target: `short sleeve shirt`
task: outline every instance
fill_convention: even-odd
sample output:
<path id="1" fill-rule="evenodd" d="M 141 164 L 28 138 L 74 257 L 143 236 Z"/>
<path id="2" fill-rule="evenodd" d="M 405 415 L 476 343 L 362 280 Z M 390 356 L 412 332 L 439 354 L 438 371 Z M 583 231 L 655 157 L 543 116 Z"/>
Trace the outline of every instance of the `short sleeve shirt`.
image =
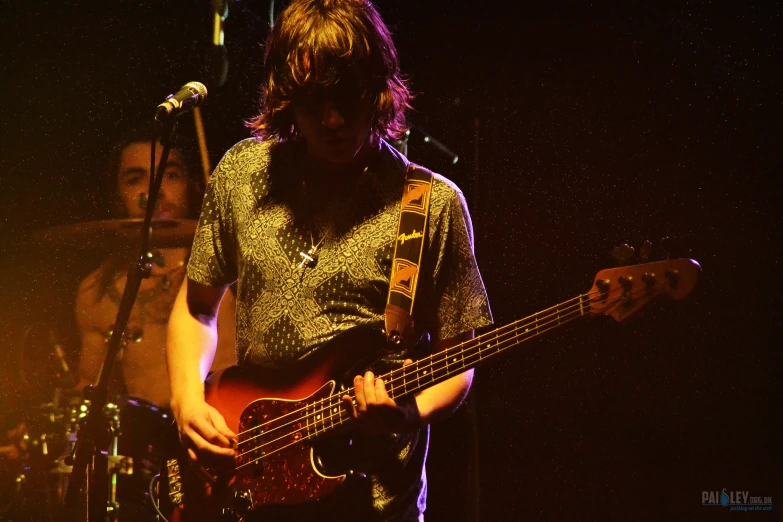
<path id="1" fill-rule="evenodd" d="M 359 325 L 382 329 L 405 172 L 410 162 L 384 141 L 377 155 L 357 181 L 341 189 L 340 197 L 325 203 L 305 219 L 300 219 L 294 204 L 288 202 L 286 189 L 297 172 L 290 172 L 291 158 L 302 151 L 301 145 L 247 139 L 231 148 L 216 167 L 208 186 L 187 271 L 188 279 L 209 286 L 226 286 L 238 281 L 236 304 L 238 363 L 281 369 L 295 367 L 339 335 Z M 473 231 L 464 196 L 457 186 L 443 176 L 434 174 L 429 223 L 413 315 L 416 326 L 436 340 L 445 340 L 492 323 L 488 300 L 473 253 Z M 427 485 L 424 472 L 428 429 L 402 440 L 396 449 L 396 463 L 386 466 L 389 476 L 373 475 L 372 504 L 382 520 L 395 513 L 408 515 L 423 511 Z M 316 261 L 307 264 L 303 256 L 316 244 Z"/>

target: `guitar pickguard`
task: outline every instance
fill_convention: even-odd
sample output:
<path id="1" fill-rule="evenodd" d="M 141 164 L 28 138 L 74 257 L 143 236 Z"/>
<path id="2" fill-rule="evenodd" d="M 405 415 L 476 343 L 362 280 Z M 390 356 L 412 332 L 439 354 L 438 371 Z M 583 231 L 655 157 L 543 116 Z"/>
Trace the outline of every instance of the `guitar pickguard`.
<path id="1" fill-rule="evenodd" d="M 328 476 L 321 473 L 312 447 L 301 439 L 307 435 L 307 427 L 298 415 L 291 415 L 299 419 L 292 423 L 286 415 L 303 409 L 307 402 L 329 396 L 334 389 L 334 381 L 330 381 L 309 397 L 303 400 L 269 399 L 259 399 L 249 404 L 241 415 L 239 429 L 244 435 L 240 437 L 238 467 L 234 489 L 249 492 L 255 505 L 301 503 L 316 500 L 334 491 L 345 480 L 345 475 Z"/>

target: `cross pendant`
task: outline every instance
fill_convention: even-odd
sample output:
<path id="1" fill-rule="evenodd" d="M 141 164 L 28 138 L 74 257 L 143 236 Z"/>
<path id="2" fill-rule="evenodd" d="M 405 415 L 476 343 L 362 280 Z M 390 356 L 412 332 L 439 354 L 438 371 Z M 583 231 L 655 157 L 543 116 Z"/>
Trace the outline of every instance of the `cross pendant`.
<path id="1" fill-rule="evenodd" d="M 311 268 L 315 266 L 317 262 L 316 247 L 312 246 L 307 253 L 301 251 L 299 254 L 302 258 L 302 260 L 299 265 L 298 265 L 300 269 L 305 268 Z"/>

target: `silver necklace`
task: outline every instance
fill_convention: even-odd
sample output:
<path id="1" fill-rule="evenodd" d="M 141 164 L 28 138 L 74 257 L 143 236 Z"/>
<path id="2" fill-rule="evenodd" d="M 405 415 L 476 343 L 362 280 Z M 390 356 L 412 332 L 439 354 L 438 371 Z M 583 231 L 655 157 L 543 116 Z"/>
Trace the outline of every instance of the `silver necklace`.
<path id="1" fill-rule="evenodd" d="M 310 238 L 310 248 L 306 251 L 300 251 L 299 254 L 302 259 L 297 268 L 302 270 L 302 276 L 303 278 L 305 268 L 313 268 L 316 266 L 318 259 L 318 250 L 327 235 L 323 234 L 319 241 L 316 243 L 314 239 L 312 228 L 312 224 L 308 224 L 308 230 Z M 308 191 L 306 182 L 303 178 L 302 183 L 302 197 L 306 200 L 308 196 Z"/>

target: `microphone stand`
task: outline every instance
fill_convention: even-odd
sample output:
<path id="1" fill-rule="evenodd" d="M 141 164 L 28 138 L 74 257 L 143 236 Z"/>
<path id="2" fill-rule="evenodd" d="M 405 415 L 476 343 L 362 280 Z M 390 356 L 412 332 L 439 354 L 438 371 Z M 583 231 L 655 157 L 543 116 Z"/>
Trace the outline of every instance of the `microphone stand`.
<path id="1" fill-rule="evenodd" d="M 456 164 L 459 160 L 459 156 L 453 152 L 445 145 L 433 137 L 425 130 L 417 126 L 412 126 L 410 131 L 415 131 L 420 134 L 424 143 L 432 146 L 445 157 L 449 159 L 452 164 Z"/>
<path id="2" fill-rule="evenodd" d="M 141 245 L 136 259 L 129 268 L 127 280 L 107 348 L 106 354 L 97 385 L 85 388 L 85 394 L 90 400 L 89 411 L 81 425 L 73 452 L 69 458 L 73 466 L 65 497 L 66 513 L 73 522 L 96 522 L 107 519 L 108 509 L 106 498 L 93 494 L 98 484 L 107 484 L 109 472 L 107 466 L 95 465 L 106 461 L 102 454 L 100 442 L 104 441 L 108 444 L 109 420 L 102 414 L 108 399 L 108 388 L 112 371 L 129 318 L 142 281 L 150 275 L 151 263 L 147 256 L 151 232 L 151 223 L 162 181 L 175 130 L 175 121 L 172 117 L 165 119 L 162 125 L 162 154 L 154 178 L 151 182 L 146 212 L 141 233 Z M 82 492 L 86 493 L 86 508 L 78 502 Z M 116 519 L 117 512 L 115 504 L 112 515 Z"/>
<path id="3" fill-rule="evenodd" d="M 431 136 L 428 132 L 417 126 L 412 126 L 409 130 L 405 132 L 401 138 L 391 141 L 392 146 L 405 156 L 408 157 L 408 145 L 413 131 L 421 135 L 422 141 L 424 143 L 432 146 L 445 157 L 449 159 L 451 164 L 455 164 L 459 161 L 459 156 L 453 152 L 445 145 Z"/>

